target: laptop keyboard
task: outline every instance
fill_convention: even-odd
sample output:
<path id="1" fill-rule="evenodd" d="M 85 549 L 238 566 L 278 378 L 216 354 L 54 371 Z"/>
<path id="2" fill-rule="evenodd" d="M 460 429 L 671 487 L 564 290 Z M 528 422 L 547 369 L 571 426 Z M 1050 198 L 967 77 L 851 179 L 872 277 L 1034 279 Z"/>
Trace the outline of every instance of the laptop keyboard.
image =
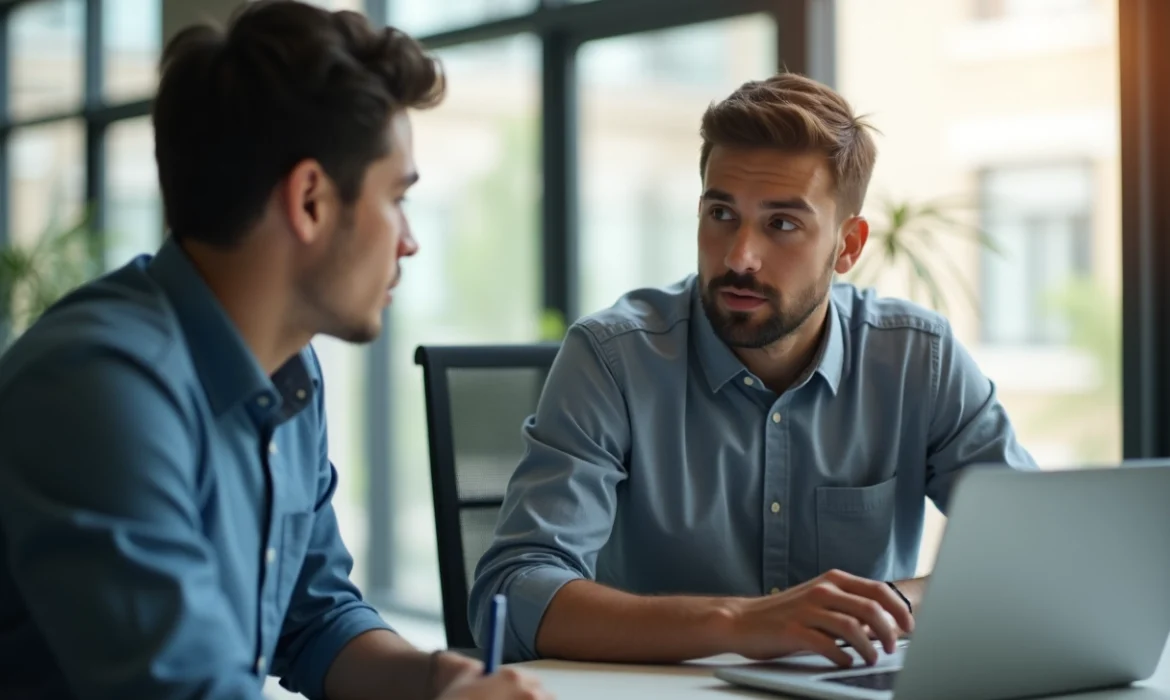
<path id="1" fill-rule="evenodd" d="M 854 687 L 883 691 L 893 690 L 895 679 L 899 670 L 876 672 L 869 674 L 827 678 L 825 680 Z"/>

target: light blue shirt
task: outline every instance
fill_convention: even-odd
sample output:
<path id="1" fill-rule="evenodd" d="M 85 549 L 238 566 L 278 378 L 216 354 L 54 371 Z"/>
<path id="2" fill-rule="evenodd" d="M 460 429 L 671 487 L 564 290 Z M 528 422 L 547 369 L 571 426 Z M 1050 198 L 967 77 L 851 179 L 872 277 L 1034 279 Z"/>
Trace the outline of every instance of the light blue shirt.
<path id="1" fill-rule="evenodd" d="M 1035 469 L 1031 456 L 1021 447 L 991 384 L 940 316 L 904 301 L 878 298 L 844 283 L 833 286 L 824 336 L 811 372 L 780 396 L 767 389 L 716 335 L 701 305 L 695 276 L 669 288 L 639 290 L 571 327 L 550 373 L 536 412 L 522 427 L 526 452 L 509 486 L 493 544 L 478 565 L 469 603 L 469 620 L 480 645 L 486 640 L 491 596 L 503 592 L 509 599 L 506 647 L 509 658 L 536 658 L 535 636 L 547 606 L 563 584 L 588 578 L 631 593 L 756 596 L 782 590 L 835 568 L 880 581 L 914 575 L 928 496 L 944 511 L 960 470 L 980 462 Z"/>
<path id="2" fill-rule="evenodd" d="M 322 698 L 325 674 L 342 647 L 360 633 L 387 626 L 349 580 L 352 561 L 340 537 L 332 503 L 338 477 L 329 460 L 320 368 L 309 347 L 269 377 L 261 368 L 213 295 L 178 246 L 168 241 L 155 258 L 142 257 L 79 290 L 49 312 L 0 359 L 0 697 L 33 700 L 109 699 L 260 700 L 267 674 L 311 698 Z"/>

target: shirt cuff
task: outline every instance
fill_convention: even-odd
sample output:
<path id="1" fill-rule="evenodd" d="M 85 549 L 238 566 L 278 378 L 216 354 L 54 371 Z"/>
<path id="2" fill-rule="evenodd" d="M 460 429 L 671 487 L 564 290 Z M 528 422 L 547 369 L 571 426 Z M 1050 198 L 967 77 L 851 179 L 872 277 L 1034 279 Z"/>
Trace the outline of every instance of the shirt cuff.
<path id="1" fill-rule="evenodd" d="M 372 607 L 365 603 L 359 603 L 345 609 L 317 632 L 313 640 L 296 661 L 291 675 L 297 691 L 310 698 L 325 698 L 325 676 L 343 647 L 359 635 L 372 630 L 383 629 L 393 632 L 393 630 Z"/>
<path id="2" fill-rule="evenodd" d="M 505 655 L 511 660 L 525 661 L 539 658 L 536 649 L 536 638 L 539 627 L 549 604 L 560 588 L 571 581 L 583 578 L 578 572 L 551 566 L 541 566 L 529 570 L 517 577 L 504 591 L 508 601 L 508 630 L 512 643 L 505 648 Z"/>

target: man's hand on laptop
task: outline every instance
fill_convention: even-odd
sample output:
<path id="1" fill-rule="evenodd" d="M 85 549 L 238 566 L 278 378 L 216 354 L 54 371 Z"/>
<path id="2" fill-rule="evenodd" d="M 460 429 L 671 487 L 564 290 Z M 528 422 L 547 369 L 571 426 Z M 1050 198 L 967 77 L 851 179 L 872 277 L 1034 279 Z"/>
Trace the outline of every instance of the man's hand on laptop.
<path id="1" fill-rule="evenodd" d="M 913 632 L 914 619 L 904 602 L 887 584 L 862 578 L 840 571 L 831 571 L 815 579 L 777 594 L 761 598 L 739 599 L 732 605 L 727 627 L 728 647 L 747 658 L 764 660 L 806 651 L 820 654 L 842 667 L 852 666 L 853 659 L 847 650 L 838 646 L 837 640 L 842 640 L 854 647 L 868 664 L 875 664 L 880 656 L 871 639 L 879 641 L 887 653 L 894 653 L 900 632 Z"/>

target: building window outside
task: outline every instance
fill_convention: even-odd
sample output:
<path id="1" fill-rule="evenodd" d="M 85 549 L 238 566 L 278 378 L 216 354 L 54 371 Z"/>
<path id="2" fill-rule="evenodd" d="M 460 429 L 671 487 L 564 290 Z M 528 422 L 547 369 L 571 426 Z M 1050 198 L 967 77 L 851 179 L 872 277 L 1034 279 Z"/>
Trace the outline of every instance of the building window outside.
<path id="1" fill-rule="evenodd" d="M 981 219 L 984 230 L 996 244 L 998 252 L 984 251 L 981 285 L 984 343 L 1003 345 L 1060 345 L 1070 341 L 1070 329 L 1060 309 L 1061 294 L 1067 292 L 1068 285 L 1091 273 L 1092 169 L 1084 165 L 1056 166 L 1018 167 L 988 170 L 981 178 Z"/>

